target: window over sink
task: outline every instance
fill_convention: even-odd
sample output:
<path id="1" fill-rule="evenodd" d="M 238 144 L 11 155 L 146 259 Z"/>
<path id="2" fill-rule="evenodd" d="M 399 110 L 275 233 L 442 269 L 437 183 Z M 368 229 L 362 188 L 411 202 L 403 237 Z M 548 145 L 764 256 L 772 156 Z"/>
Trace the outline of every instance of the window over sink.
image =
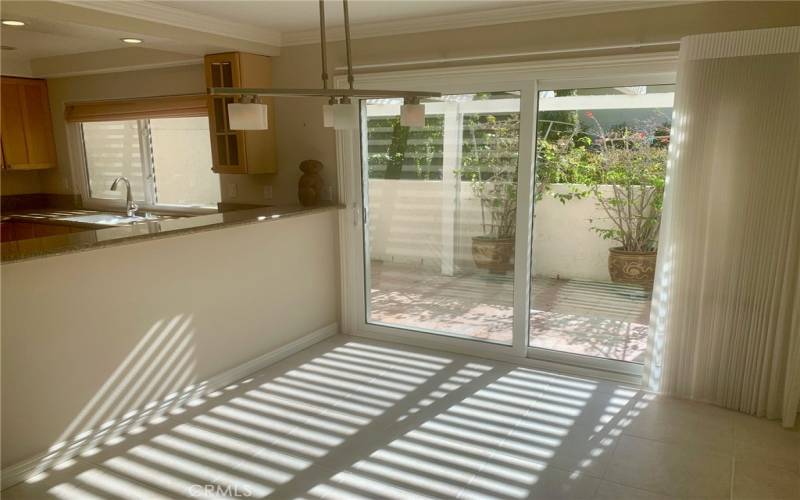
<path id="1" fill-rule="evenodd" d="M 117 200 L 124 197 L 124 192 L 110 190 L 115 177 L 123 176 L 129 179 L 135 201 L 143 206 L 214 207 L 221 200 L 219 179 L 211 170 L 212 163 L 208 119 L 204 117 L 173 117 L 127 120 L 95 121 L 80 123 L 89 198 L 95 200 Z"/>
<path id="2" fill-rule="evenodd" d="M 186 208 L 214 208 L 221 199 L 219 179 L 212 170 L 212 160 L 207 97 L 204 93 L 66 103 L 65 118 L 70 136 L 72 161 L 85 204 L 93 208 L 110 208 L 125 198 L 125 193 L 110 190 L 114 179 L 123 175 L 130 180 L 134 201 L 143 209 Z"/>

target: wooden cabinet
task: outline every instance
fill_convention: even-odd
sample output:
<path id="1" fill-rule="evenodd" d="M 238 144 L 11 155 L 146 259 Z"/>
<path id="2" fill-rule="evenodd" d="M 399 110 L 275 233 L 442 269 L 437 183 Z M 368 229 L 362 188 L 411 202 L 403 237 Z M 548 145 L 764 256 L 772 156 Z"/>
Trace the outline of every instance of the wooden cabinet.
<path id="1" fill-rule="evenodd" d="M 0 222 L 0 241 L 5 242 L 47 237 L 49 236 L 62 235 L 89 230 L 88 228 L 74 226 L 29 222 L 25 222 L 14 220 Z"/>
<path id="2" fill-rule="evenodd" d="M 0 92 L 0 142 L 2 142 L 3 168 L 10 170 L 28 170 L 52 168 L 56 166 L 56 157 L 46 80 L 37 79 L 2 77 Z"/>
<path id="3" fill-rule="evenodd" d="M 238 97 L 226 96 L 208 96 L 208 107 L 213 163 L 212 170 L 218 173 L 253 174 L 277 173 L 277 160 L 275 140 L 275 116 L 272 98 L 260 98 L 260 102 L 268 105 L 269 130 L 239 131 L 229 129 L 227 104 L 239 101 Z M 271 86 L 271 61 L 269 57 L 239 52 L 205 55 L 205 70 L 207 87 L 230 87 L 263 88 Z"/>

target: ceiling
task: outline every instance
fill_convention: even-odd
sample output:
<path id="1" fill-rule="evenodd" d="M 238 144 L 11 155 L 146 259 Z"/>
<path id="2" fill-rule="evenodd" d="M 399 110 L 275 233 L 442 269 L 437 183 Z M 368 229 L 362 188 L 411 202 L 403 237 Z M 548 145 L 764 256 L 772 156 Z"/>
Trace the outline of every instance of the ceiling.
<path id="1" fill-rule="evenodd" d="M 170 54 L 160 58 L 164 65 L 197 62 L 202 54 L 225 51 L 242 51 L 278 56 L 282 46 L 319 42 L 318 0 L 94 0 L 3 0 L 0 6 L 3 19 L 18 19 L 28 23 L 23 27 L 0 27 L 0 43 L 16 50 L 2 50 L 0 64 L 22 61 L 32 67 L 30 76 L 65 76 L 64 69 L 76 65 L 75 74 L 103 71 L 101 67 L 92 66 L 91 59 L 111 59 L 118 67 L 124 67 L 121 48 L 128 47 L 126 54 L 134 54 L 137 49 Z M 353 38 L 448 29 L 671 5 L 687 0 L 596 0 L 592 1 L 470 0 L 350 0 L 349 7 Z M 338 0 L 325 2 L 329 41 L 343 39 L 342 3 Z M 123 37 L 142 38 L 146 43 L 134 48 L 120 42 Z M 86 55 L 105 53 L 105 57 L 90 58 Z M 52 73 L 52 67 L 58 67 L 57 75 Z"/>

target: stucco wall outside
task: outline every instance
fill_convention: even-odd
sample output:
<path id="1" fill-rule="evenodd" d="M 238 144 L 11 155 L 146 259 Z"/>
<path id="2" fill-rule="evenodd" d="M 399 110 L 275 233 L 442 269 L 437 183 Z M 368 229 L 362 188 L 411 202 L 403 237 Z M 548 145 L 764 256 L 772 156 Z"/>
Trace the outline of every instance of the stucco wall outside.
<path id="1" fill-rule="evenodd" d="M 471 255 L 471 238 L 482 234 L 480 203 L 474 196 L 468 182 L 462 182 L 455 192 L 444 192 L 443 182 L 436 181 L 397 180 L 371 179 L 369 183 L 369 224 L 370 257 L 374 260 L 416 265 L 431 269 L 439 269 L 452 251 L 457 273 L 476 271 Z M 535 204 L 533 244 L 533 273 L 540 276 L 608 281 L 607 260 L 609 247 L 614 246 L 614 242 L 604 240 L 591 230 L 589 220 L 606 216 L 593 197 L 569 201 L 563 204 L 548 194 Z M 455 214 L 454 239 L 443 238 L 443 221 L 448 211 Z M 553 185 L 553 192 L 567 192 L 569 185 Z"/>

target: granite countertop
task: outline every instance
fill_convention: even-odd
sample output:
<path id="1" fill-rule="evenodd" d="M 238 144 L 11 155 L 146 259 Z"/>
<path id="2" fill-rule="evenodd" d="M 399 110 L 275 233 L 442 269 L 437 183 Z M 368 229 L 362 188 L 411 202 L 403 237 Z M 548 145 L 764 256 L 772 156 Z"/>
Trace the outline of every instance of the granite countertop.
<path id="1" fill-rule="evenodd" d="M 264 207 L 174 218 L 167 216 L 158 219 L 111 227 L 69 222 L 74 226 L 83 226 L 85 230 L 75 233 L 5 242 L 0 245 L 0 252 L 3 264 L 108 246 L 195 232 L 217 229 L 224 227 L 272 221 L 317 212 L 341 208 L 341 205 L 329 203 L 313 207 L 293 206 Z M 52 214 L 69 215 L 79 211 L 81 215 L 97 213 L 89 210 L 35 211 L 26 211 L 3 212 L 2 221 L 59 223 Z"/>
<path id="2" fill-rule="evenodd" d="M 98 224 L 74 220 L 68 220 L 69 217 L 76 217 L 100 214 L 109 214 L 113 212 L 105 211 L 82 209 L 41 209 L 39 210 L 15 210 L 3 211 L 0 221 L 5 222 L 25 222 L 39 224 L 44 224 L 65 226 L 88 229 L 105 229 L 113 226 L 105 224 Z M 160 214 L 152 216 L 152 220 L 161 220 L 188 217 L 193 215 L 183 214 Z M 114 215 L 124 216 L 121 212 Z M 142 223 L 146 221 L 137 221 L 136 224 Z"/>

